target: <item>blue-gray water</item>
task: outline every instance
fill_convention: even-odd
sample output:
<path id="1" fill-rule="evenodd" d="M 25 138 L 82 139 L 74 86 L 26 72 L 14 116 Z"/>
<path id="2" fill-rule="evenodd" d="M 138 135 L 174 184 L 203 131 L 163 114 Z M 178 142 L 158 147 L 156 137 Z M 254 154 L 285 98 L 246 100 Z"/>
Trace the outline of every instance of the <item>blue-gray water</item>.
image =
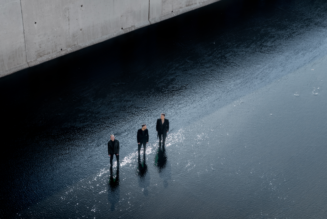
<path id="1" fill-rule="evenodd" d="M 226 0 L 210 6 L 134 32 L 24 71 L 0 79 L 1 117 L 1 197 L 0 218 L 188 218 L 327 218 L 327 174 L 327 143 L 327 2 L 321 0 L 265 1 Z M 112 132 L 121 143 L 119 179 L 115 167 L 111 181 L 106 144 Z M 171 125 L 165 152 L 159 151 L 155 131 L 155 122 L 162 112 L 166 113 Z M 150 139 L 145 162 L 138 163 L 137 155 L 136 132 L 143 122 L 148 124 Z"/>

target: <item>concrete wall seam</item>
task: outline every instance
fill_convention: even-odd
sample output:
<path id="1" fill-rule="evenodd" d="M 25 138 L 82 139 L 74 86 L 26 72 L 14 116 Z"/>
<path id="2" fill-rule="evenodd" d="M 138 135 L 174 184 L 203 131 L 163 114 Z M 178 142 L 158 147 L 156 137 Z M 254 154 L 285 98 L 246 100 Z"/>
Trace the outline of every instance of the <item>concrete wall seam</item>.
<path id="1" fill-rule="evenodd" d="M 20 0 L 21 14 L 22 14 L 21 18 L 22 22 L 23 30 L 24 43 L 25 49 L 25 61 L 27 64 L 28 65 L 27 61 L 26 46 L 25 33 L 25 29 L 24 25 L 23 16 L 22 3 L 21 2 L 23 0 Z"/>

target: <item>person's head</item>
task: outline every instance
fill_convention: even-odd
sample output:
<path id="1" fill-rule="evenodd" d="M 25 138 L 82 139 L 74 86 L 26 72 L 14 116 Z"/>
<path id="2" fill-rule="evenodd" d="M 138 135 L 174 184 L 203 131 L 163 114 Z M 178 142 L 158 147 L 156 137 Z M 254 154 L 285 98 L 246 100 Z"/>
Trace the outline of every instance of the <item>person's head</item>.
<path id="1" fill-rule="evenodd" d="M 110 138 L 113 142 L 115 140 L 115 136 L 112 134 L 111 133 Z"/>
<path id="2" fill-rule="evenodd" d="M 161 115 L 161 116 L 162 121 L 165 117 L 165 114 L 163 112 Z"/>
<path id="3" fill-rule="evenodd" d="M 143 130 L 147 129 L 146 124 L 143 124 L 142 126 L 142 130 Z"/>

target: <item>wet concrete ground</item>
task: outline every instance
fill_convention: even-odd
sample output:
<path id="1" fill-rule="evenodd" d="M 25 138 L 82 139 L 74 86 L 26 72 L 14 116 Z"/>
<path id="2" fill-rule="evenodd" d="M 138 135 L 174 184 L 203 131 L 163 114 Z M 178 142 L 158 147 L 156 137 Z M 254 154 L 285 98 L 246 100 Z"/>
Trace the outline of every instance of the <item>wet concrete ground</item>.
<path id="1" fill-rule="evenodd" d="M 1 79 L 0 83 L 2 126 L 6 129 L 2 132 L 1 175 L 1 218 L 8 216 L 19 218 L 214 218 L 327 218 L 326 191 L 327 178 L 324 172 L 327 166 L 326 80 L 327 58 L 327 4 L 323 1 L 230 1 L 221 2 L 153 26 L 142 29 L 129 34 Z M 110 173 L 106 144 L 112 132 L 121 143 L 121 167 L 117 176 L 116 168 Z M 155 134 L 155 123 L 161 112 L 165 112 L 171 126 L 165 151 L 159 151 Z M 136 132 L 142 123 L 149 125 L 150 141 L 145 158 L 138 161 L 137 155 Z"/>

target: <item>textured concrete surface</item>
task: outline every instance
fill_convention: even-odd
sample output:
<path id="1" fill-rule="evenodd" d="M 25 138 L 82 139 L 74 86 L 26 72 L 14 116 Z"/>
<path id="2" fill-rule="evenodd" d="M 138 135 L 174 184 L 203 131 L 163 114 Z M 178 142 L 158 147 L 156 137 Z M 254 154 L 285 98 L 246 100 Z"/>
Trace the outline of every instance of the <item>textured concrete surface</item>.
<path id="1" fill-rule="evenodd" d="M 23 11 L 29 12 L 24 14 L 24 21 L 26 38 L 27 60 L 30 66 L 35 65 L 79 49 L 83 48 L 144 26 L 149 24 L 148 19 L 148 0 L 122 0 L 118 1 L 112 0 L 99 0 L 95 1 L 91 0 L 58 0 L 54 1 L 50 0 L 33 0 L 29 1 L 24 1 L 22 5 Z"/>
<path id="2" fill-rule="evenodd" d="M 21 6 L 19 0 L 0 0 L 0 63 L 0 77 L 27 67 L 25 49 L 24 36 L 24 32 L 22 20 Z"/>
<path id="3" fill-rule="evenodd" d="M 154 23 L 162 21 L 178 15 L 204 6 L 218 1 L 220 0 L 166 0 L 150 0 L 151 4 L 150 5 L 150 10 L 149 19 L 151 23 Z"/>
<path id="4" fill-rule="evenodd" d="M 106 0 L 28 0 L 30 1 L 22 0 L 0 0 L 0 23 L 2 28 L 0 32 L 0 77 L 4 76 L 27 67 L 36 65 L 86 47 L 134 30 L 178 15 L 214 2 L 219 0 Z"/>

